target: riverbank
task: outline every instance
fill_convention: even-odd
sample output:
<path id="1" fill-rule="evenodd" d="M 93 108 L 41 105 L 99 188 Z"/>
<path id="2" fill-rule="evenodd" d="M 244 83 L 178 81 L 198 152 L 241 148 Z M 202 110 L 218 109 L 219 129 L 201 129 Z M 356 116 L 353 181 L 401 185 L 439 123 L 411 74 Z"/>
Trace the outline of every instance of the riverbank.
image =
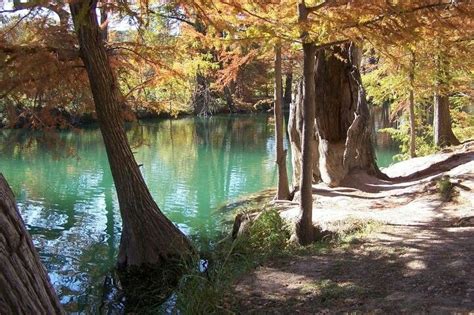
<path id="1" fill-rule="evenodd" d="M 329 188 L 322 185 L 314 185 L 314 223 L 332 232 L 330 239 L 304 248 L 297 248 L 286 241 L 273 249 L 255 248 L 243 261 L 249 259 L 255 263 L 233 279 L 220 307 L 241 313 L 331 313 L 355 311 L 382 313 L 419 312 L 452 313 L 467 313 L 474 309 L 474 277 L 470 271 L 474 268 L 474 154 L 474 142 L 455 148 L 450 152 L 404 161 L 384 170 L 393 180 L 383 181 L 358 174 L 338 188 Z M 284 222 L 294 220 L 299 212 L 296 204 L 267 202 L 262 208 L 279 213 Z M 282 234 L 275 226 L 265 234 L 258 233 L 257 243 L 262 248 L 264 242 L 273 239 L 280 240 L 282 235 L 288 235 L 289 230 L 284 227 Z M 253 229 L 261 230 L 252 226 L 242 239 L 252 239 Z M 258 223 L 264 214 L 253 214 Z M 257 249 L 261 251 L 262 258 L 255 258 Z M 264 217 L 263 221 L 278 222 L 275 218 L 271 220 Z"/>
<path id="2" fill-rule="evenodd" d="M 60 130 L 76 128 L 86 128 L 97 124 L 97 117 L 95 112 L 75 113 L 62 108 L 54 108 L 44 107 L 40 108 L 18 107 L 4 112 L 0 112 L 0 129 L 18 129 L 22 128 L 29 129 L 56 129 Z M 160 111 L 140 106 L 132 109 L 124 109 L 123 114 L 124 122 L 143 121 L 147 121 L 161 119 L 177 119 L 187 117 L 200 116 L 193 113 L 192 110 L 171 112 L 165 111 Z M 252 105 L 248 105 L 235 106 L 233 113 L 227 108 L 222 108 L 212 113 L 212 115 L 241 114 L 263 113 L 272 111 L 273 103 L 269 100 L 262 100 Z"/>

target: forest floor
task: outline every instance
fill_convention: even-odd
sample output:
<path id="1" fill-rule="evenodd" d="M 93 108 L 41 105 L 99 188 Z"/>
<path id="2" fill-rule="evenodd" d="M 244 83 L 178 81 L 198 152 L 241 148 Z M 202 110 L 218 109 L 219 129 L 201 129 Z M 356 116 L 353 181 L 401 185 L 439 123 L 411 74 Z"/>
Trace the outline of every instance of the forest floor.
<path id="1" fill-rule="evenodd" d="M 382 170 L 393 179 L 386 181 L 369 177 L 364 174 L 354 174 L 342 187 L 332 188 L 322 185 L 314 185 L 314 223 L 328 230 L 337 229 L 340 221 L 357 219 L 381 222 L 373 232 L 346 246 L 335 247 L 324 253 L 311 253 L 273 259 L 239 279 L 233 289 L 234 306 L 240 313 L 307 314 L 322 314 L 355 311 L 375 313 L 457 313 L 466 314 L 474 312 L 474 212 L 474 141 L 454 149 L 452 153 L 444 153 L 405 161 Z M 449 181 L 454 184 L 450 197 L 440 192 L 440 179 L 441 175 L 449 175 Z M 297 216 L 298 210 L 293 203 L 281 207 L 281 215 L 291 221 Z"/>

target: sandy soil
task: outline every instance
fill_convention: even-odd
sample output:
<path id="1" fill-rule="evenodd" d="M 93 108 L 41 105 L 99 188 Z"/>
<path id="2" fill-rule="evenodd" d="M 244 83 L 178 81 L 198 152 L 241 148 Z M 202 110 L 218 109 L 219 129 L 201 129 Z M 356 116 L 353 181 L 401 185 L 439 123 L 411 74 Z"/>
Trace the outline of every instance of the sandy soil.
<path id="1" fill-rule="evenodd" d="M 383 171 L 394 180 L 385 181 L 369 177 L 363 173 L 355 174 L 342 187 L 330 188 L 320 185 L 313 186 L 315 196 L 313 222 L 329 229 L 335 221 L 353 218 L 378 220 L 384 223 L 377 231 L 347 248 L 336 249 L 324 254 L 277 260 L 260 267 L 250 274 L 239 280 L 235 287 L 236 308 L 242 313 L 303 314 L 322 314 L 339 312 L 386 313 L 447 313 L 474 314 L 474 145 L 472 142 L 456 149 L 454 153 L 440 154 L 401 162 Z M 457 183 L 452 201 L 444 201 L 438 191 L 437 181 L 441 175 L 449 175 L 451 182 Z M 282 216 L 290 220 L 297 218 L 298 208 L 290 203 L 282 212 Z"/>

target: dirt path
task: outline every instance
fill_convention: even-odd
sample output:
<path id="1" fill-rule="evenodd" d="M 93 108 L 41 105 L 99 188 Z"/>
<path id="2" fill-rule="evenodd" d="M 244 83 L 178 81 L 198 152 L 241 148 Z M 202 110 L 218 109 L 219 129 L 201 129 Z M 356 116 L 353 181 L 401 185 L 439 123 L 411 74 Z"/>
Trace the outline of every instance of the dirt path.
<path id="1" fill-rule="evenodd" d="M 397 182 L 369 181 L 361 175 L 346 187 L 332 189 L 318 185 L 314 187 L 316 196 L 314 222 L 329 227 L 332 222 L 350 217 L 377 220 L 385 223 L 378 231 L 344 249 L 335 249 L 327 253 L 274 261 L 259 268 L 239 281 L 235 287 L 236 308 L 242 313 L 307 314 L 358 311 L 374 313 L 474 313 L 474 155 L 472 145 L 455 154 L 438 155 L 398 165 L 386 171 L 392 176 L 401 176 Z M 453 182 L 460 182 L 464 189 L 456 188 L 457 194 L 451 202 L 444 202 L 437 191 L 435 179 L 448 174 Z M 282 212 L 286 218 L 293 219 L 298 212 L 294 207 Z M 428 166 L 441 162 L 430 170 Z M 417 172 L 418 176 L 409 175 Z"/>

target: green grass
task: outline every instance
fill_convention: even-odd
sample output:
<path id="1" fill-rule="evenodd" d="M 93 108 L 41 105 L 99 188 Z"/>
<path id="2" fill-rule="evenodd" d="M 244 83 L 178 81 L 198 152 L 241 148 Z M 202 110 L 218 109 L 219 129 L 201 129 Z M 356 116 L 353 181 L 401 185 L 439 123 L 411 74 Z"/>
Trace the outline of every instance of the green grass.
<path id="1" fill-rule="evenodd" d="M 288 245 L 289 230 L 279 215 L 275 210 L 265 210 L 243 235 L 234 241 L 229 238 L 219 244 L 218 248 L 212 253 L 208 260 L 209 268 L 204 272 L 195 269 L 182 278 L 177 290 L 177 309 L 184 314 L 203 314 L 226 313 L 230 306 L 226 304 L 226 297 L 230 292 L 232 284 L 240 275 L 244 274 L 270 258 L 280 255 Z"/>
<path id="2" fill-rule="evenodd" d="M 448 175 L 444 175 L 441 179 L 438 180 L 437 184 L 438 190 L 442 200 L 445 201 L 450 201 L 452 198 L 453 189 L 453 185 L 450 180 L 450 178 Z"/>

